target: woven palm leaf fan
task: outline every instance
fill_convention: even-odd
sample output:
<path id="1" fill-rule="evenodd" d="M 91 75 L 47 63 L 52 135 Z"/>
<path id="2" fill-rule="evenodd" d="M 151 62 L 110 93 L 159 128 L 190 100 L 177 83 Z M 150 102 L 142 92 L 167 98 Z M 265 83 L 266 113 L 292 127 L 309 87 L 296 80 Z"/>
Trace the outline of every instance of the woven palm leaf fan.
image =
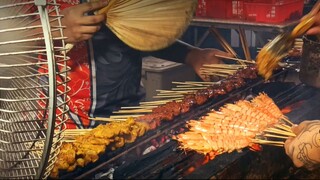
<path id="1" fill-rule="evenodd" d="M 105 13 L 107 18 L 106 20 L 106 24 L 113 32 L 120 39 L 125 43 L 133 48 L 144 51 L 152 51 L 164 48 L 174 43 L 177 38 L 181 37 L 192 19 L 195 10 L 197 6 L 197 0 L 110 0 L 107 6 L 95 13 L 97 14 L 101 14 Z M 100 0 L 93 0 L 98 1 Z"/>

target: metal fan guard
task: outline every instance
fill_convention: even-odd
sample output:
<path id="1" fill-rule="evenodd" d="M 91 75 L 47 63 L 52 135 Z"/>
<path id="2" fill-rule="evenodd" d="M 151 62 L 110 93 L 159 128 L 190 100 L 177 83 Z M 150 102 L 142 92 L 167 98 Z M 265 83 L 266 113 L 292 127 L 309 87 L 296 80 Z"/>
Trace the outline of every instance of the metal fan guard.
<path id="1" fill-rule="evenodd" d="M 65 46 L 61 23 L 61 15 L 59 15 L 59 6 L 55 0 L 1 0 L 0 3 L 0 179 L 41 179 L 49 176 L 57 157 L 63 136 L 62 132 L 66 129 L 65 122 L 67 119 L 68 108 L 67 104 L 68 100 L 67 92 L 69 91 L 67 84 L 69 80 L 67 76 L 69 69 L 67 62 L 68 58 L 65 55 Z"/>

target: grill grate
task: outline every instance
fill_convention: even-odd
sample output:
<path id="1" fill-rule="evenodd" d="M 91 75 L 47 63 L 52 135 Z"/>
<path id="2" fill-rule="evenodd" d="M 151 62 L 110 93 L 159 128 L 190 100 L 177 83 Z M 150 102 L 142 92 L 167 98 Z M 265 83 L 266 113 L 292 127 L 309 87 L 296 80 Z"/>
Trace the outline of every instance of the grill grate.
<path id="1" fill-rule="evenodd" d="M 87 178 L 128 179 L 180 179 L 184 178 L 189 179 L 209 179 L 214 176 L 218 178 L 228 177 L 231 169 L 232 174 L 243 175 L 250 164 L 249 162 L 256 158 L 251 154 L 258 154 L 244 148 L 243 151 L 219 155 L 212 162 L 202 155 L 192 152 L 185 152 L 177 148 L 178 144 L 174 141 L 162 141 L 170 138 L 174 135 L 185 130 L 184 124 L 187 120 L 199 118 L 206 113 L 209 109 L 218 108 L 224 104 L 255 95 L 257 95 L 261 92 L 266 92 L 281 108 L 295 103 L 301 101 L 307 102 L 310 97 L 314 97 L 320 99 L 320 93 L 312 88 L 307 87 L 302 84 L 297 85 L 293 83 L 282 82 L 287 71 L 282 71 L 275 75 L 276 81 L 265 83 L 261 78 L 247 83 L 247 86 L 215 99 L 197 108 L 190 112 L 181 115 L 172 122 L 164 123 L 155 131 L 147 133 L 146 135 L 132 144 L 128 144 L 123 148 L 113 152 L 109 151 L 105 154 L 95 163 L 89 165 L 84 168 L 80 168 L 73 172 L 66 173 L 66 172 L 61 173 L 61 179 L 68 179 L 72 178 L 81 179 Z M 143 155 L 143 151 L 149 147 L 154 146 L 154 139 L 161 144 L 155 150 Z M 296 123 L 302 120 L 303 118 L 296 119 L 289 116 L 289 119 Z M 320 110 L 316 116 L 320 117 Z M 234 167 L 241 167 L 239 170 Z M 282 149 L 277 147 L 274 148 Z"/>

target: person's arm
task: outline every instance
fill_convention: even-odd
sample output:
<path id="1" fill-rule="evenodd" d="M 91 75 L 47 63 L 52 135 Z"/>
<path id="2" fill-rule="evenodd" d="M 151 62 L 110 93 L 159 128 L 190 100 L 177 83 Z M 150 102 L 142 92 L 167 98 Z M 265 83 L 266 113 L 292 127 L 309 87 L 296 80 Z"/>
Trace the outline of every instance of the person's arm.
<path id="1" fill-rule="evenodd" d="M 209 80 L 208 77 L 203 76 L 200 72 L 200 68 L 202 68 L 204 64 L 218 64 L 223 63 L 220 58 L 216 57 L 216 55 L 218 55 L 232 57 L 232 55 L 226 52 L 218 50 L 218 49 L 211 48 L 207 48 L 203 49 L 195 47 L 190 47 L 186 45 L 177 42 L 167 48 L 157 51 L 151 53 L 151 55 L 160 58 L 175 62 L 182 63 L 189 65 L 193 68 L 196 73 L 202 80 L 207 81 Z"/>
<path id="2" fill-rule="evenodd" d="M 292 127 L 293 132 L 298 135 L 294 138 L 290 138 L 286 140 L 284 148 L 285 148 L 286 153 L 292 160 L 296 167 L 305 167 L 310 170 L 312 170 L 320 165 L 320 120 L 311 120 L 313 121 L 307 120 L 309 121 L 304 121 L 297 126 Z"/>
<path id="3" fill-rule="evenodd" d="M 309 17 L 309 15 L 315 16 L 315 22 L 313 26 L 306 32 L 306 35 L 320 35 L 320 10 L 319 12 L 320 5 L 320 1 L 317 1 L 310 12 L 308 14 L 301 18 L 301 21 L 305 20 L 304 19 Z"/>
<path id="4" fill-rule="evenodd" d="M 86 15 L 86 13 L 92 12 L 96 10 L 100 9 L 104 7 L 108 4 L 108 0 L 100 0 L 102 1 L 94 2 L 84 3 L 67 8 L 61 11 L 60 13 L 64 16 L 61 21 L 63 26 L 65 26 L 64 32 L 64 36 L 68 37 L 65 41 L 68 43 L 75 43 L 83 41 L 90 39 L 93 35 L 95 33 L 101 28 L 101 23 L 105 22 L 106 16 L 105 14 L 93 15 Z"/>

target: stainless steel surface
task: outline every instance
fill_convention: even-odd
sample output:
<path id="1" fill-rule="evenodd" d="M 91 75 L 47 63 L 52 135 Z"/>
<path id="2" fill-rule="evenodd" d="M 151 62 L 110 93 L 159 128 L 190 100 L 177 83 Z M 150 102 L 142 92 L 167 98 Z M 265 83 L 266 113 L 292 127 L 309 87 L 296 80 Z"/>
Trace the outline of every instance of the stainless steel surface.
<path id="1" fill-rule="evenodd" d="M 273 37 L 278 34 L 286 31 L 291 29 L 296 25 L 298 24 L 299 20 L 292 21 L 275 24 L 276 23 L 264 23 L 244 21 L 239 20 L 223 19 L 219 19 L 205 18 L 195 17 L 191 23 L 190 27 L 205 27 L 209 29 L 200 37 L 198 37 L 199 35 L 198 28 L 194 28 L 194 32 L 195 36 L 194 41 L 195 45 L 198 47 L 202 44 L 207 37 L 208 37 L 209 33 L 213 27 L 219 29 L 233 29 L 237 30 L 241 29 L 246 30 L 250 30 L 255 32 L 257 40 L 259 45 L 257 46 L 261 46 L 265 45 L 266 38 L 268 38 L 268 36 L 272 36 Z M 267 37 L 265 37 L 266 33 L 267 32 Z M 240 33 L 239 31 L 239 35 L 240 37 Z M 246 51 L 245 48 L 244 51 Z"/>
<path id="2" fill-rule="evenodd" d="M 320 61 L 319 57 L 320 51 L 320 43 L 318 39 L 314 36 L 310 37 L 304 37 L 303 40 L 303 46 L 301 62 L 299 75 L 299 79 L 304 83 L 311 86 L 318 88 L 320 88 Z"/>
<path id="3" fill-rule="evenodd" d="M 249 30 L 260 31 L 274 32 L 275 31 L 280 32 L 284 32 L 284 31 L 293 27 L 298 24 L 299 20 L 291 21 L 278 24 L 253 22 L 236 20 L 216 19 L 205 18 L 201 18 L 195 17 L 191 23 L 191 26 L 197 26 L 210 27 L 213 25 L 217 28 L 233 29 L 237 29 L 240 26 L 245 29 Z"/>
<path id="4" fill-rule="evenodd" d="M 64 41 L 58 8 L 55 0 L 6 0 L 0 2 L 0 88 L 0 179 L 6 179 L 10 178 L 21 179 L 38 179 L 48 177 L 53 166 L 61 144 L 62 132 L 65 128 L 64 122 L 66 121 L 68 109 L 67 104 L 68 98 L 66 94 L 68 90 L 67 83 L 68 79 L 67 74 L 67 57 L 61 54 L 64 49 Z M 53 37 L 52 32 L 56 32 L 57 36 Z"/>

